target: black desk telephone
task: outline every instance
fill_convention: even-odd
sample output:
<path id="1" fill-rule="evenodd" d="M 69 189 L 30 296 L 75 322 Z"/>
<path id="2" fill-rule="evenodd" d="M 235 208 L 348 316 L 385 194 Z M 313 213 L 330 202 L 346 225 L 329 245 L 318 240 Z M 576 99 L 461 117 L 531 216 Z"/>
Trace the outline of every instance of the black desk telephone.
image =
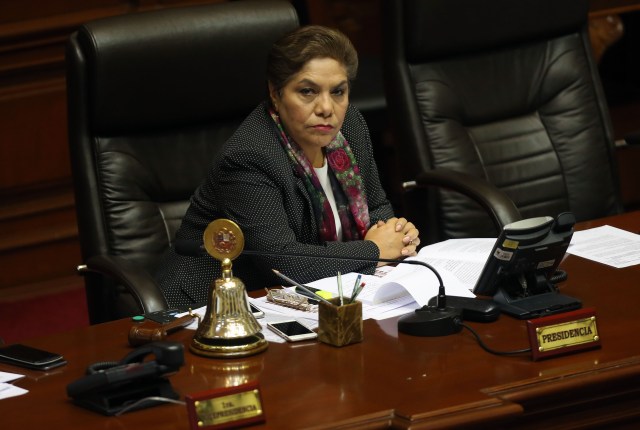
<path id="1" fill-rule="evenodd" d="M 126 410 L 134 410 L 149 407 L 160 403 L 159 398 L 178 399 L 178 395 L 172 388 L 166 375 L 176 372 L 184 362 L 184 349 L 182 343 L 172 342 L 156 342 L 141 346 L 133 351 L 117 362 L 104 362 L 96 363 L 88 367 L 86 376 L 69 384 L 67 388 L 67 393 L 77 405 L 108 415 L 114 415 Z M 143 401 L 133 404 L 148 397 L 148 401 Z"/>

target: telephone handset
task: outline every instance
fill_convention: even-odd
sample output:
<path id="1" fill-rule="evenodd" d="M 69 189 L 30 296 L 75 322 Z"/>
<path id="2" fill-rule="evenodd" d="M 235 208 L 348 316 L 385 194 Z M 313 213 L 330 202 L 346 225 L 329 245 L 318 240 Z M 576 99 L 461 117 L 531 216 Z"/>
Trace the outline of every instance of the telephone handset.
<path id="1" fill-rule="evenodd" d="M 184 362 L 184 348 L 182 344 L 177 342 L 154 342 L 139 347 L 128 354 L 118 362 L 104 362 L 96 363 L 88 367 L 86 376 L 69 384 L 67 388 L 67 394 L 79 405 L 102 413 L 106 415 L 114 415 L 138 400 L 150 397 L 159 397 L 175 399 L 179 397 L 173 390 L 166 376 L 177 371 Z M 131 409 L 138 409 L 156 405 L 157 401 L 150 400 L 142 403 L 137 407 Z"/>

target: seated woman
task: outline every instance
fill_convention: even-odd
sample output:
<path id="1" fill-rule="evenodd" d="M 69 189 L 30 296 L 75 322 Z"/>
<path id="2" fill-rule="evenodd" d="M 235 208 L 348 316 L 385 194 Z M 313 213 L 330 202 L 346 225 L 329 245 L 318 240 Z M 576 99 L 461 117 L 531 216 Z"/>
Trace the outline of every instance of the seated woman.
<path id="1" fill-rule="evenodd" d="M 177 235 L 177 240 L 202 241 L 203 233 L 210 222 L 219 218 L 229 218 L 239 225 L 245 235 L 245 249 L 269 252 L 280 256 L 241 256 L 234 261 L 233 272 L 251 290 L 283 284 L 270 269 L 275 269 L 301 283 L 349 272 L 373 273 L 376 263 L 320 258 L 326 256 L 396 259 L 414 255 L 419 244 L 418 232 L 414 225 L 403 218 L 396 218 L 380 183 L 367 127 L 362 116 L 349 102 L 350 83 L 355 79 L 358 63 L 357 53 L 348 38 L 339 31 L 319 26 L 306 26 L 286 35 L 274 44 L 268 58 L 267 75 L 269 98 L 252 112 L 229 140 L 213 164 L 205 181 L 196 191 Z M 180 256 L 172 248 L 156 276 L 171 307 L 205 303 L 209 286 L 220 274 L 220 265 L 210 256 Z M 307 254 L 317 257 L 289 257 L 290 253 Z"/>

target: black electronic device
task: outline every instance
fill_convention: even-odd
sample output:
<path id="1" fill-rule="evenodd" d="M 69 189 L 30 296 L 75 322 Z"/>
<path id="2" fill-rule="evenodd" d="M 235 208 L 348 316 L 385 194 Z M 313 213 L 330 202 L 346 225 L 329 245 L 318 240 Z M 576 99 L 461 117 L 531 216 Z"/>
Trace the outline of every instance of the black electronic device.
<path id="1" fill-rule="evenodd" d="M 419 262 L 423 265 L 430 269 L 437 278 L 439 283 L 438 294 L 434 299 L 436 305 L 425 305 L 411 313 L 403 316 L 398 321 L 398 331 L 402 333 L 417 336 L 435 337 L 436 336 L 444 336 L 456 333 L 462 330 L 462 310 L 448 305 L 443 280 L 437 271 L 431 266 L 425 263 Z"/>
<path id="2" fill-rule="evenodd" d="M 49 370 L 63 365 L 67 363 L 64 359 L 62 355 L 21 344 L 14 344 L 0 347 L 0 361 L 21 367 L 39 370 Z"/>
<path id="3" fill-rule="evenodd" d="M 145 314 L 145 317 L 150 320 L 154 321 L 160 324 L 166 324 L 178 318 L 177 315 L 185 311 L 175 308 L 171 309 L 168 309 L 156 311 Z"/>
<path id="4" fill-rule="evenodd" d="M 497 320 L 500 315 L 500 308 L 497 302 L 490 299 L 485 299 L 468 297 L 452 296 L 446 296 L 446 305 L 461 310 L 461 317 L 463 321 L 486 322 L 492 322 Z M 437 296 L 435 296 L 428 301 L 428 306 L 434 307 L 437 306 Z"/>
<path id="5" fill-rule="evenodd" d="M 268 328 L 269 328 L 277 334 L 289 342 L 293 342 L 305 340 L 309 340 L 317 338 L 317 334 L 312 330 L 298 321 L 296 320 L 286 320 L 288 321 L 272 322 L 267 323 Z"/>
<path id="6" fill-rule="evenodd" d="M 501 311 L 520 319 L 528 319 L 577 309 L 581 308 L 581 302 L 575 298 L 560 294 L 552 279 L 571 241 L 575 219 L 572 213 L 566 212 L 555 217 L 539 217 L 522 220 L 504 226 L 485 264 L 474 290 L 475 295 L 490 296 L 499 304 Z"/>
<path id="7" fill-rule="evenodd" d="M 249 303 L 250 309 L 255 318 L 263 318 L 265 315 L 264 311 L 263 311 L 252 303 Z"/>
<path id="8" fill-rule="evenodd" d="M 172 388 L 170 383 L 166 376 L 177 371 L 184 362 L 184 348 L 181 343 L 164 341 L 146 344 L 132 351 L 119 361 L 115 362 L 102 362 L 91 365 L 87 370 L 87 375 L 67 385 L 67 395 L 73 399 L 75 404 L 106 415 L 114 415 L 127 411 L 145 408 L 159 404 L 162 399 L 178 399 L 178 395 Z"/>

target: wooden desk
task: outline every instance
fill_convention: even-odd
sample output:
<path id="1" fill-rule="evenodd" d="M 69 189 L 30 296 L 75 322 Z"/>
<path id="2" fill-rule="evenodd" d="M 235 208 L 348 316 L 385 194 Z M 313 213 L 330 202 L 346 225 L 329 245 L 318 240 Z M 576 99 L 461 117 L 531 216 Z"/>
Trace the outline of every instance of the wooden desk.
<path id="1" fill-rule="evenodd" d="M 612 14 L 617 14 L 639 10 L 640 10 L 640 2 L 637 0 L 590 0 L 589 5 L 589 13 L 591 17 L 604 16 Z"/>
<path id="2" fill-rule="evenodd" d="M 395 320 L 365 321 L 365 342 L 339 349 L 315 342 L 296 344 L 271 344 L 265 353 L 244 359 L 226 360 L 205 359 L 186 352 L 186 364 L 170 381 L 181 395 L 214 388 L 235 385 L 250 380 L 258 380 L 262 391 L 266 418 L 265 428 L 283 429 L 322 428 L 410 428 L 477 427 L 484 425 L 525 428 L 574 428 L 615 423 L 619 425 L 640 421 L 640 321 L 638 317 L 640 266 L 617 269 L 568 255 L 561 266 L 569 272 L 569 279 L 561 287 L 562 291 L 582 299 L 585 306 L 596 306 L 602 349 L 535 362 L 527 356 L 505 357 L 492 355 L 482 350 L 467 331 L 443 338 L 423 338 L 398 335 Z M 168 404 L 115 417 L 105 417 L 73 405 L 66 396 L 65 386 L 83 374 L 87 365 L 93 362 L 118 359 L 130 350 L 125 343 L 130 321 L 121 320 L 28 342 L 35 346 L 63 353 L 70 363 L 58 372 L 47 374 L 33 372 L 15 384 L 30 390 L 27 395 L 0 401 L 0 413 L 3 429 L 54 427 L 70 429 L 188 429 L 186 407 Z M 528 347 L 525 322 L 502 316 L 496 323 L 471 323 L 493 349 L 510 350 Z M 606 223 L 636 232 L 640 229 L 640 213 L 636 212 L 581 225 L 586 229 Z M 187 345 L 193 332 L 183 331 L 173 336 Z M 17 370 L 4 365 L 3 370 Z"/>

